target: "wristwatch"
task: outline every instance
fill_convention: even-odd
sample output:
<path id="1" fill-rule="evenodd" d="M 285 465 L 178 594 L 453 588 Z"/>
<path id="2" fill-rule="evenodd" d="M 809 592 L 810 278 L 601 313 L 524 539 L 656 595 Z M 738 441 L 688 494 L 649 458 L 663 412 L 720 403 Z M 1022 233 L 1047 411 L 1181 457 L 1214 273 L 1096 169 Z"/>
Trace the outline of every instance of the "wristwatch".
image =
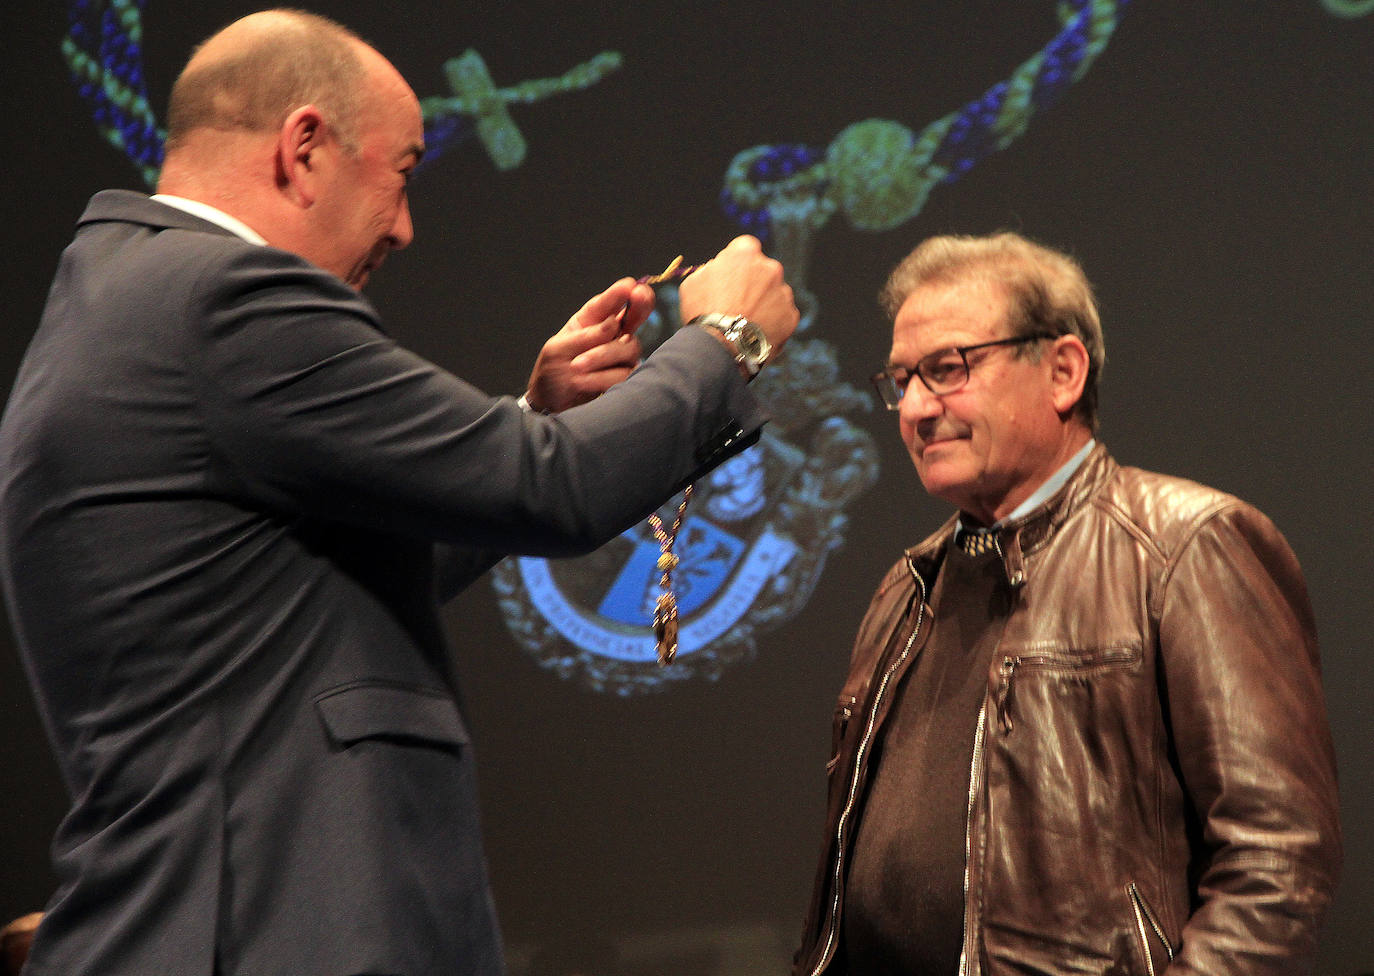
<path id="1" fill-rule="evenodd" d="M 700 326 L 719 333 L 733 349 L 735 361 L 744 368 L 750 379 L 754 378 L 772 355 L 772 346 L 760 328 L 742 316 L 719 313 L 709 313 L 693 318 L 689 324 Z"/>

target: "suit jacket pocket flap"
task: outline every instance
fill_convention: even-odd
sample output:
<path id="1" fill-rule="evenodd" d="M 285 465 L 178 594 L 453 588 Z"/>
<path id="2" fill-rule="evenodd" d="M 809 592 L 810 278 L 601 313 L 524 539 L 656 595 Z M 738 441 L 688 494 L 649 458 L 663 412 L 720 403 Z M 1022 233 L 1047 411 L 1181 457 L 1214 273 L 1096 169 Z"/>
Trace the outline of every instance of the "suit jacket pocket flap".
<path id="1" fill-rule="evenodd" d="M 455 703 L 448 694 L 438 689 L 377 683 L 357 683 L 329 690 L 316 697 L 315 704 L 329 736 L 341 745 L 348 746 L 367 739 L 422 742 L 456 749 L 469 743 L 469 736 Z"/>

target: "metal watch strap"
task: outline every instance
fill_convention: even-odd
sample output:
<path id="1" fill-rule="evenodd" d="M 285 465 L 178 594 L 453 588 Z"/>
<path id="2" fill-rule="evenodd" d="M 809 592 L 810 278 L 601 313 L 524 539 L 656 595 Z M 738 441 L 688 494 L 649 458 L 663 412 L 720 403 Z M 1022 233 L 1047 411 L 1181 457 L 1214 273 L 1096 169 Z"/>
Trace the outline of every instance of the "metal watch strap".
<path id="1" fill-rule="evenodd" d="M 736 363 L 743 367 L 750 379 L 755 378 L 771 353 L 771 345 L 760 328 L 743 316 L 720 313 L 708 313 L 694 317 L 688 324 L 700 326 L 718 333 L 732 349 Z"/>

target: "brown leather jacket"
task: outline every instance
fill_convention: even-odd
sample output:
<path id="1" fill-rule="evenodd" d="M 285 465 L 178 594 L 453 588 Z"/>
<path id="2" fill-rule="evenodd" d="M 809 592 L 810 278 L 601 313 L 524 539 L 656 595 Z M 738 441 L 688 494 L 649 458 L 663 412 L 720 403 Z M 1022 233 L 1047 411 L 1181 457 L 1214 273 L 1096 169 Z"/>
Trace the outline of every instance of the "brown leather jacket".
<path id="1" fill-rule="evenodd" d="M 1298 562 L 1272 522 L 1245 502 L 1194 483 L 1118 466 L 1100 444 L 1048 504 L 1006 528 L 1001 546 L 1007 584 L 1016 595 L 992 664 L 975 740 L 967 816 L 963 976 L 1014 974 L 1186 974 L 1267 976 L 1307 972 L 1315 952 L 1317 931 L 1337 880 L 1341 855 L 1334 760 L 1322 692 L 1313 619 Z M 880 585 L 859 632 L 834 721 L 826 839 L 802 947 L 795 958 L 797 976 L 844 974 L 840 938 L 847 860 L 872 772 L 870 758 L 900 680 L 930 637 L 928 595 L 954 527 L 953 519 L 894 566 Z"/>

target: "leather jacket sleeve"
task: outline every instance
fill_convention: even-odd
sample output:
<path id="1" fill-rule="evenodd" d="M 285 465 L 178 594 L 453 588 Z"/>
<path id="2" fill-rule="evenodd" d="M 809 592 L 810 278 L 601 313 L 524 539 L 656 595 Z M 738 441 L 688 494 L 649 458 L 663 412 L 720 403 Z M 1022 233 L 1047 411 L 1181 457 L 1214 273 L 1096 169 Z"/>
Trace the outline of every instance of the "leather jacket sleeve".
<path id="1" fill-rule="evenodd" d="M 1313 618 L 1297 559 L 1268 518 L 1249 506 L 1236 503 L 1206 518 L 1175 552 L 1156 597 L 1164 696 L 1179 770 L 1198 822 L 1194 850 L 1206 853 L 1194 867 L 1198 902 L 1184 926 L 1181 948 L 1169 973 L 1256 976 L 1307 971 L 1315 953 L 1317 932 L 1337 879 L 1341 854 L 1334 755 L 1325 713 Z"/>

